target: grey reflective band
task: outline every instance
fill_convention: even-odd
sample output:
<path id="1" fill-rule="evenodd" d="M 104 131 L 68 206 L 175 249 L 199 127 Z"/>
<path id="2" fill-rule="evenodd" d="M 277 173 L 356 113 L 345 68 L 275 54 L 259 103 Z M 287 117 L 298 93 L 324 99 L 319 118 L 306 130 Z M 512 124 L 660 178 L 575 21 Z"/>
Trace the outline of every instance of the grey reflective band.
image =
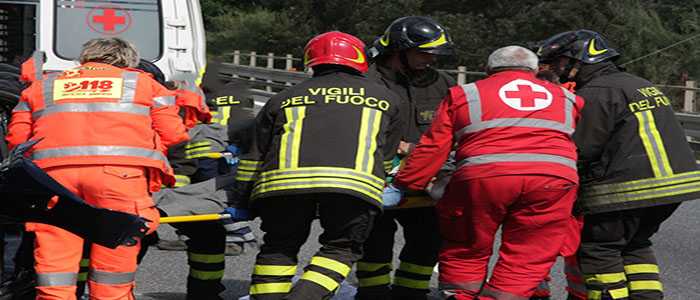
<path id="1" fill-rule="evenodd" d="M 17 103 L 17 104 L 12 111 L 13 112 L 18 112 L 29 111 L 31 110 L 27 102 L 21 101 Z"/>
<path id="2" fill-rule="evenodd" d="M 50 286 L 70 286 L 75 285 L 77 281 L 78 275 L 77 273 L 37 273 L 37 286 L 43 287 Z"/>
<path id="3" fill-rule="evenodd" d="M 505 162 L 543 162 L 560 164 L 571 168 L 577 170 L 576 161 L 562 156 L 545 154 L 515 153 L 506 153 L 502 154 L 491 154 L 468 157 L 459 162 L 457 167 L 460 168 L 466 166 L 480 165 L 483 164 Z"/>
<path id="4" fill-rule="evenodd" d="M 56 113 L 80 113 L 107 112 L 126 113 L 138 115 L 147 116 L 150 114 L 150 108 L 146 106 L 128 103 L 66 103 L 64 104 L 54 104 L 42 110 L 33 113 L 31 117 L 35 120 L 48 115 Z"/>
<path id="5" fill-rule="evenodd" d="M 650 118 L 649 114 L 653 114 L 653 110 L 648 110 L 646 111 L 638 112 L 636 113 L 642 121 L 640 125 L 644 135 L 645 135 L 651 146 L 651 149 L 654 153 L 655 159 L 659 173 L 660 177 L 665 177 L 670 175 L 667 170 L 664 166 L 664 158 L 660 149 L 665 146 L 657 144 L 662 141 L 660 139 L 656 139 L 652 132 L 653 130 L 651 127 L 653 122 Z M 648 163 L 653 164 L 654 162 L 650 157 Z M 655 170 L 657 168 L 651 167 Z"/>
<path id="6" fill-rule="evenodd" d="M 470 282 L 448 283 L 439 283 L 439 285 L 438 289 L 442 291 L 443 290 L 461 290 L 476 291 L 480 290 L 483 284 L 483 282 L 479 281 L 475 282 Z"/>
<path id="7" fill-rule="evenodd" d="M 70 147 L 63 147 L 50 149 L 38 150 L 34 151 L 31 158 L 35 160 L 71 156 L 127 156 L 145 158 L 162 161 L 168 163 L 167 159 L 162 152 L 149 149 L 133 147 L 119 146 L 74 146 Z"/>
<path id="8" fill-rule="evenodd" d="M 53 89 L 55 81 L 59 74 L 57 73 L 50 73 L 52 74 L 48 74 L 46 79 L 42 81 L 43 87 L 43 94 L 44 106 L 47 107 L 51 106 L 53 103 Z"/>
<path id="9" fill-rule="evenodd" d="M 474 124 L 469 125 L 459 130 L 456 134 L 456 138 L 460 138 L 465 134 L 477 132 L 482 130 L 503 127 L 529 127 L 547 129 L 559 131 L 568 135 L 573 134 L 574 128 L 559 122 L 549 120 L 530 118 L 502 118 L 500 119 L 495 119 Z"/>
<path id="10" fill-rule="evenodd" d="M 171 106 L 176 104 L 176 98 L 173 96 L 162 96 L 158 97 L 154 97 L 153 99 L 155 108 L 156 107 L 169 106 Z"/>
<path id="11" fill-rule="evenodd" d="M 127 284 L 133 282 L 135 279 L 135 272 L 123 272 L 125 273 L 111 272 L 99 271 L 94 269 L 90 269 L 89 274 L 89 280 L 97 283 L 111 285 Z"/>
<path id="12" fill-rule="evenodd" d="M 122 78 L 123 79 L 122 96 L 119 102 L 126 103 L 130 103 L 134 102 L 135 98 L 136 91 L 138 78 L 138 72 L 127 72 L 129 71 L 123 73 Z"/>
<path id="13" fill-rule="evenodd" d="M 33 53 L 32 57 L 34 61 L 35 69 L 35 80 L 41 80 L 42 78 L 43 72 L 44 56 L 44 52 L 38 50 Z"/>
<path id="14" fill-rule="evenodd" d="M 480 94 L 474 82 L 469 84 L 461 86 L 465 94 L 469 110 L 470 123 L 472 124 L 481 123 L 482 112 L 481 107 Z"/>
<path id="15" fill-rule="evenodd" d="M 573 129 L 575 124 L 573 122 L 573 110 L 576 103 L 576 96 L 568 90 L 567 89 L 562 87 L 563 88 L 561 88 L 565 96 L 567 101 L 565 101 L 565 120 L 564 124 L 567 128 L 571 128 Z"/>
<path id="16" fill-rule="evenodd" d="M 291 179 L 288 177 L 296 175 L 300 177 L 327 176 L 331 175 L 343 178 L 355 179 L 351 177 L 359 177 L 362 181 L 370 184 L 379 189 L 383 189 L 384 181 L 378 177 L 368 174 L 359 172 L 351 169 L 339 168 L 329 168 L 317 167 L 315 168 L 291 170 L 287 169 L 268 171 L 259 174 L 259 182 L 262 182 L 279 179 L 279 177 L 284 177 L 281 179 Z"/>
<path id="17" fill-rule="evenodd" d="M 481 292 L 480 295 L 493 297 L 494 299 L 505 300 L 527 300 L 530 298 L 528 297 L 524 297 L 506 292 L 485 287 Z"/>

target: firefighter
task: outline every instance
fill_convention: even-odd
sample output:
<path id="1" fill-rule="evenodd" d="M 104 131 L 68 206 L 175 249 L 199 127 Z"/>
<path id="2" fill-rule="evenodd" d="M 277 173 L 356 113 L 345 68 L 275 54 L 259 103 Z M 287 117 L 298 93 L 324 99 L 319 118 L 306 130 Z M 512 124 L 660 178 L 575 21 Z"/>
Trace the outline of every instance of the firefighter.
<path id="1" fill-rule="evenodd" d="M 544 41 L 538 52 L 541 58 L 554 62 L 556 71 L 564 81 L 575 80 L 577 94 L 586 99 L 587 103 L 574 138 L 579 150 L 579 171 L 582 185 L 576 209 L 585 215 L 581 246 L 578 255 L 589 299 L 663 299 L 663 290 L 659 270 L 650 239 L 658 230 L 662 222 L 670 217 L 682 201 L 697 199 L 700 195 L 696 187 L 700 178 L 694 155 L 676 118 L 669 98 L 647 80 L 625 72 L 615 65 L 615 61 L 620 55 L 601 34 L 587 30 L 577 30 L 558 34 Z"/>
<path id="2" fill-rule="evenodd" d="M 568 294 L 567 300 L 580 300 L 588 298 L 585 288 L 582 274 L 578 265 L 578 261 L 576 256 L 576 252 L 580 243 L 580 235 L 583 223 L 583 216 L 577 215 L 571 221 L 568 227 L 570 229 L 569 236 L 560 254 L 564 257 L 564 273 L 566 278 L 567 284 L 566 290 Z M 551 82 L 560 85 L 573 93 L 576 85 L 576 83 L 572 81 L 562 83 L 558 74 L 553 69 L 552 62 L 544 60 L 540 60 L 537 78 Z M 551 278 L 547 277 L 538 287 L 530 300 L 546 300 L 551 298 L 551 292 L 549 284 Z M 539 45 L 533 49 L 537 51 Z"/>
<path id="3" fill-rule="evenodd" d="M 35 163 L 69 190 L 95 206 L 139 215 L 148 220 L 151 232 L 156 229 L 159 217 L 149 193 L 159 190 L 162 183 L 174 183 L 173 175 L 163 152 L 170 146 L 188 139 L 184 126 L 177 113 L 174 95 L 143 73 L 128 69 L 138 64 L 138 55 L 132 43 L 117 38 L 91 40 L 84 44 L 79 58 L 81 65 L 75 68 L 41 77 L 23 92 L 19 103 L 13 111 L 7 138 L 10 148 L 31 139 L 40 140 L 29 153 Z M 83 240 L 76 235 L 54 226 L 36 223 L 27 223 L 27 230 L 36 233 L 35 264 L 37 275 L 37 299 L 75 299 L 75 286 L 81 257 Z M 88 280 L 91 297 L 97 299 L 134 299 L 133 293 L 138 245 L 131 247 L 122 246 L 112 249 L 96 244 L 92 244 Z"/>
<path id="4" fill-rule="evenodd" d="M 237 173 L 235 205 L 242 208 L 249 196 L 251 206 L 262 220 L 261 229 L 266 233 L 253 270 L 250 292 L 252 299 L 328 299 L 348 274 L 352 266 L 362 255 L 362 245 L 370 232 L 374 219 L 382 207 L 382 193 L 384 186 L 384 163 L 391 161 L 397 149 L 404 120 L 400 119 L 401 102 L 394 93 L 362 76 L 367 70 L 367 61 L 363 51 L 364 43 L 352 35 L 335 31 L 319 35 L 310 40 L 304 49 L 306 66 L 313 69 L 313 77 L 272 97 L 257 116 L 251 145 L 241 158 Z M 299 281 L 292 287 L 292 277 L 297 273 L 298 251 L 308 237 L 312 221 L 318 216 L 324 232 L 319 239 L 322 247 L 311 259 Z"/>
<path id="5" fill-rule="evenodd" d="M 443 244 L 439 260 L 439 282 L 442 295 L 454 299 L 528 299 L 538 285 L 548 274 L 568 234 L 566 226 L 572 217 L 571 212 L 577 191 L 576 154 L 572 136 L 583 100 L 561 87 L 536 78 L 537 58 L 533 52 L 518 46 L 508 46 L 495 51 L 489 56 L 487 67 L 488 78 L 450 89 L 450 93 L 441 104 L 430 128 L 422 137 L 419 144 L 395 179 L 393 185 L 398 189 L 423 190 L 439 170 L 452 149 L 454 141 L 458 143 L 456 153 L 457 167 L 437 207 Z M 502 224 L 502 241 L 498 260 L 489 281 L 485 282 L 489 258 L 492 254 L 494 235 Z"/>
<path id="6" fill-rule="evenodd" d="M 438 23 L 427 17 L 411 16 L 397 19 L 389 25 L 385 32 L 368 50 L 369 55 L 374 56 L 374 62 L 370 67 L 367 76 L 376 82 L 385 86 L 399 95 L 407 107 L 403 114 L 408 123 L 406 129 L 402 134 L 402 140 L 397 161 L 409 153 L 418 141 L 421 135 L 429 126 L 439 103 L 448 93 L 448 89 L 457 83 L 450 76 L 431 67 L 439 56 L 448 56 L 453 54 L 453 44 L 446 30 Z M 356 267 L 359 284 L 357 299 L 425 299 L 427 293 L 440 246 L 440 237 L 434 233 L 438 231 L 437 220 L 432 200 L 427 193 L 421 191 L 412 193 L 405 198 L 407 208 L 388 210 L 377 219 L 372 233 L 364 245 L 365 254 Z M 397 229 L 397 222 L 402 225 L 405 244 L 400 255 L 401 262 L 394 275 L 393 286 L 391 276 L 395 233 Z"/>

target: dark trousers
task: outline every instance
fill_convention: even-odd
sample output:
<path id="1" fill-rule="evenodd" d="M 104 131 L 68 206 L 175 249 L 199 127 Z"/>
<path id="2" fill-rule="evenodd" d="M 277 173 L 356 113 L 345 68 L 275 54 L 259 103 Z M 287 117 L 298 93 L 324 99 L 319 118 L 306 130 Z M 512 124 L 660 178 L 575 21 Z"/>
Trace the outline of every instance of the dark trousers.
<path id="1" fill-rule="evenodd" d="M 579 252 L 579 263 L 586 282 L 589 298 L 606 299 L 663 299 L 663 294 L 659 274 L 659 270 L 650 239 L 659 229 L 661 223 L 671 216 L 679 204 L 672 204 L 660 206 L 591 215 L 585 217 L 581 246 Z"/>
<path id="2" fill-rule="evenodd" d="M 373 230 L 364 245 L 365 256 L 357 264 L 357 276 L 359 280 L 359 287 L 356 299 L 368 300 L 391 299 L 426 299 L 433 269 L 437 262 L 441 242 L 436 212 L 432 206 L 424 208 L 417 208 L 388 210 L 376 220 Z M 394 275 L 393 286 L 390 275 L 392 267 L 394 242 L 397 225 L 397 221 L 403 228 L 405 243 L 400 255 L 401 263 Z"/>
<path id="3" fill-rule="evenodd" d="M 323 193 L 316 194 L 276 197 L 257 200 L 255 207 L 262 220 L 261 228 L 265 233 L 260 252 L 257 257 L 250 289 L 251 299 L 263 300 L 274 299 L 289 299 L 302 300 L 329 299 L 349 273 L 353 264 L 362 256 L 362 246 L 369 234 L 378 209 L 360 199 L 342 194 Z M 297 253 L 309 236 L 312 221 L 318 216 L 324 232 L 319 238 L 321 248 L 312 258 L 300 280 L 292 287 L 292 278 L 297 272 Z"/>
<path id="4" fill-rule="evenodd" d="M 187 280 L 187 295 L 188 299 L 221 299 L 219 294 L 225 290 L 225 286 L 221 283 L 225 270 L 225 230 L 221 222 L 217 221 L 208 221 L 206 222 L 196 222 L 177 224 L 172 224 L 181 233 L 189 237 L 187 241 L 188 263 L 190 268 Z"/>

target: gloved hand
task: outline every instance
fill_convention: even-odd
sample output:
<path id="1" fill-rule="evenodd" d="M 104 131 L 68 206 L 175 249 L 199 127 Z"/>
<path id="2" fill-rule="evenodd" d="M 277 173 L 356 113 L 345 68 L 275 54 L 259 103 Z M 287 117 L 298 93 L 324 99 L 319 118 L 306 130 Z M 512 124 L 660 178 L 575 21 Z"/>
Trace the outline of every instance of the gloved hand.
<path id="1" fill-rule="evenodd" d="M 240 150 L 237 146 L 233 145 L 228 145 L 225 150 L 222 154 L 228 165 L 232 166 L 236 166 L 239 162 L 239 158 L 238 157 Z"/>
<path id="2" fill-rule="evenodd" d="M 384 189 L 382 196 L 383 206 L 386 208 L 394 207 L 398 205 L 403 197 L 403 191 L 391 184 L 388 184 Z"/>
<path id="3" fill-rule="evenodd" d="M 229 207 L 225 209 L 223 213 L 231 215 L 231 219 L 234 221 L 246 221 L 251 219 L 251 215 L 248 209 L 237 208 L 233 207 Z"/>

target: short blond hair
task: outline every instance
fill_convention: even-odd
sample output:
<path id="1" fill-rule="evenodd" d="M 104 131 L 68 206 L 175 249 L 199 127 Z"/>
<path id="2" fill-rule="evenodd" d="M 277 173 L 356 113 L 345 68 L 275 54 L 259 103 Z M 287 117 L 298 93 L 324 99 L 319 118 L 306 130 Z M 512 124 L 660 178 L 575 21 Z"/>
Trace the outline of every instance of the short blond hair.
<path id="1" fill-rule="evenodd" d="M 107 64 L 122 68 L 127 67 L 137 67 L 139 60 L 139 56 L 135 47 L 131 42 L 118 38 L 96 38 L 88 41 L 84 44 L 79 59 L 80 63 L 82 64 L 90 62 L 95 62 Z"/>

